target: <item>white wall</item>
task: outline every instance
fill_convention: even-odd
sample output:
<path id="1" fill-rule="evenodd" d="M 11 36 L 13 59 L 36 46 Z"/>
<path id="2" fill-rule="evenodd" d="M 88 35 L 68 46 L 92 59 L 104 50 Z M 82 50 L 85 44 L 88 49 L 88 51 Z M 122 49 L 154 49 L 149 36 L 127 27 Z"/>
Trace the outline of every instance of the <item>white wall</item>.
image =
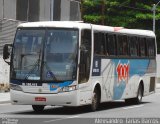
<path id="1" fill-rule="evenodd" d="M 51 7 L 50 2 L 52 1 L 48 0 L 40 0 L 40 18 L 39 16 L 40 21 L 49 21 L 51 19 L 50 15 L 51 17 L 50 13 L 51 9 L 50 11 L 50 5 Z"/>
<path id="2" fill-rule="evenodd" d="M 158 54 L 156 59 L 157 61 L 157 82 L 160 83 L 160 54 Z"/>
<path id="3" fill-rule="evenodd" d="M 1 55 L 0 58 L 0 84 L 8 84 L 9 82 L 9 65 L 6 63 L 4 61 Z"/>
<path id="4" fill-rule="evenodd" d="M 62 0 L 61 5 L 61 10 L 62 8 L 61 13 L 61 20 L 63 21 L 70 20 L 70 1 L 68 0 Z"/>
<path id="5" fill-rule="evenodd" d="M 0 0 L 0 19 L 4 18 L 3 17 L 3 0 Z"/>
<path id="6" fill-rule="evenodd" d="M 12 19 L 16 19 L 16 0 L 4 0 L 4 18 Z"/>

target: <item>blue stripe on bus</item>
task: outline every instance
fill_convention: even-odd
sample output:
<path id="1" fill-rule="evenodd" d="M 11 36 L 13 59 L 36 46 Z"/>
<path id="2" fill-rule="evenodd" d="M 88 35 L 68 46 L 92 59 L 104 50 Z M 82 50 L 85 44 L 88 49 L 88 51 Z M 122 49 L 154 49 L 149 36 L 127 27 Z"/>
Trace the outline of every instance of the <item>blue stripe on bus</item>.
<path id="1" fill-rule="evenodd" d="M 48 83 L 50 91 L 58 90 L 56 89 L 59 88 L 60 86 L 60 88 L 71 85 L 73 82 L 74 81 L 65 81 L 60 83 L 54 82 Z M 11 80 L 11 83 L 19 85 L 30 83 L 32 83 L 30 82 L 25 82 L 17 80 Z M 36 83 L 32 82 L 33 83 L 37 85 L 35 86 L 42 86 L 43 83 L 42 82 Z M 27 86 L 27 85 L 26 84 L 26 86 Z"/>
<path id="2" fill-rule="evenodd" d="M 18 80 L 11 80 L 10 82 L 14 84 L 21 85 L 22 85 L 22 82 Z"/>
<path id="3" fill-rule="evenodd" d="M 34 82 L 29 81 L 31 82 L 28 81 L 28 82 L 21 81 L 17 79 L 12 80 L 14 79 L 12 79 L 10 82 L 13 84 L 22 85 L 29 83 L 37 84 L 35 85 L 38 86 L 42 86 L 42 83 L 38 82 L 40 83 Z"/>
<path id="4" fill-rule="evenodd" d="M 61 83 L 54 83 L 56 82 L 50 83 L 48 84 L 50 88 L 50 91 L 54 91 L 58 89 L 58 88 L 62 88 L 70 85 L 74 82 L 72 81 L 65 81 Z"/>
<path id="5" fill-rule="evenodd" d="M 115 66 L 114 76 L 114 80 L 113 95 L 113 99 L 116 100 L 120 99 L 122 96 L 126 87 L 126 85 L 129 81 L 130 78 L 135 75 L 144 76 L 142 75 L 146 74 L 147 71 L 149 66 L 150 60 L 147 60 L 143 59 L 145 60 L 140 59 L 142 60 L 134 59 L 136 60 L 132 59 L 134 60 L 123 59 L 121 60 L 117 59 L 113 59 L 112 62 Z M 128 79 L 119 81 L 118 79 L 119 77 L 118 78 L 117 68 L 119 64 L 127 66 L 129 65 L 129 70 Z M 137 67 L 138 69 L 135 68 Z"/>

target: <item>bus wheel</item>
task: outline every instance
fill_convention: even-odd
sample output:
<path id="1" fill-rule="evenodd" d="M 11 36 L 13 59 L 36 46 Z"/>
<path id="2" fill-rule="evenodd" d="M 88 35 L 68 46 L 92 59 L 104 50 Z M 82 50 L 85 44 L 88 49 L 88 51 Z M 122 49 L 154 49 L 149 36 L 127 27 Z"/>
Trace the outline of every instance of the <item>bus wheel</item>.
<path id="1" fill-rule="evenodd" d="M 91 108 L 92 111 L 96 111 L 97 110 L 100 103 L 100 94 L 97 89 L 96 87 L 93 93 L 92 99 Z"/>
<path id="2" fill-rule="evenodd" d="M 138 97 L 134 98 L 134 102 L 137 104 L 141 103 L 142 101 L 143 93 L 143 89 L 141 84 L 140 84 L 138 89 L 137 96 Z"/>
<path id="3" fill-rule="evenodd" d="M 140 104 L 142 101 L 143 93 L 143 89 L 142 84 L 140 84 L 137 92 L 137 97 L 136 97 L 130 100 L 132 100 L 132 103 L 136 104 Z"/>
<path id="4" fill-rule="evenodd" d="M 142 84 L 140 84 L 138 89 L 137 96 L 138 97 L 127 99 L 125 99 L 125 103 L 130 105 L 131 104 L 140 104 L 142 102 L 143 92 Z"/>
<path id="5" fill-rule="evenodd" d="M 41 105 L 32 105 L 33 110 L 36 112 L 42 112 L 43 111 L 45 106 Z"/>

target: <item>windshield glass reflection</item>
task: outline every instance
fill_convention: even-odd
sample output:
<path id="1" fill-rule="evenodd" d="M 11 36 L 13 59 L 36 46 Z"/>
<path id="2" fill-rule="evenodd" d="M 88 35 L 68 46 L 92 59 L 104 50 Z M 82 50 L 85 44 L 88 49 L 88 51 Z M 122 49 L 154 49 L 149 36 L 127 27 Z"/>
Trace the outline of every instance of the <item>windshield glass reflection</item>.
<path id="1" fill-rule="evenodd" d="M 13 67 L 11 71 L 12 71 L 12 78 L 21 79 L 39 80 L 40 80 L 40 73 L 42 53 L 42 47 L 43 39 L 45 31 L 43 30 L 18 30 L 15 40 L 13 50 Z"/>
<path id="2" fill-rule="evenodd" d="M 46 30 L 38 29 L 40 30 L 23 29 L 19 29 L 16 34 L 16 36 L 13 47 L 13 54 L 12 59 L 13 57 L 11 72 L 11 78 L 13 79 L 30 80 L 40 81 L 38 80 L 45 81 L 58 81 L 75 80 L 76 78 L 77 72 L 76 74 L 77 68 L 77 56 L 78 50 L 77 52 L 78 40 L 78 30 L 72 29 L 52 29 Z"/>
<path id="3" fill-rule="evenodd" d="M 44 62 L 43 79 L 46 80 L 55 80 L 59 81 L 68 80 L 73 80 L 77 77 L 76 76 L 77 58 L 78 32 L 73 30 L 60 29 L 56 29 L 54 30 L 50 30 L 47 32 L 47 36 L 45 50 Z"/>

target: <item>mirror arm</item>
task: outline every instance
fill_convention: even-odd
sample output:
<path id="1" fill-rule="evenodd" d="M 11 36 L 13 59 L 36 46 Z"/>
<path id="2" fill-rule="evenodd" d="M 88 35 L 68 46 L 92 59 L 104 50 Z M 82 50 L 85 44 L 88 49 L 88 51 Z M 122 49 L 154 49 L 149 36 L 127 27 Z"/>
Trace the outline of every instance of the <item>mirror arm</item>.
<path id="1" fill-rule="evenodd" d="M 88 51 L 85 46 L 80 46 L 80 50 L 84 52 L 85 53 L 89 52 Z"/>
<path id="2" fill-rule="evenodd" d="M 4 60 L 9 66 L 10 64 L 10 62 L 8 62 L 5 60 Z"/>

